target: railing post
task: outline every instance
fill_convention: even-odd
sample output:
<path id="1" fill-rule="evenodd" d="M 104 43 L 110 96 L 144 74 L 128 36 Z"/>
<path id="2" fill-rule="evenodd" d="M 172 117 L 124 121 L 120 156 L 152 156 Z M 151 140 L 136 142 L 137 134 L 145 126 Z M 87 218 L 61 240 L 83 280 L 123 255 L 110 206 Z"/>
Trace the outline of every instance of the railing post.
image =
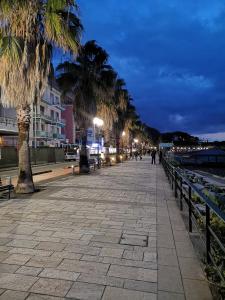
<path id="1" fill-rule="evenodd" d="M 171 177 L 172 187 L 172 191 L 174 188 L 174 170 L 175 169 L 171 168 Z"/>
<path id="2" fill-rule="evenodd" d="M 180 181 L 180 209 L 182 212 L 183 208 L 183 200 L 182 202 L 183 196 L 183 181 L 181 176 Z"/>
<path id="3" fill-rule="evenodd" d="M 192 232 L 192 206 L 191 202 L 192 198 L 192 191 L 190 186 L 189 185 L 188 194 L 188 201 L 189 215 L 188 213 L 189 219 L 189 232 Z"/>
<path id="4" fill-rule="evenodd" d="M 177 185 L 179 184 L 177 182 L 178 178 L 176 170 L 175 172 L 175 198 L 179 197 L 178 196 L 177 191 Z"/>
<path id="5" fill-rule="evenodd" d="M 210 229 L 209 231 L 210 223 L 210 209 L 208 205 L 206 203 L 206 253 L 207 263 L 210 263 Z"/>

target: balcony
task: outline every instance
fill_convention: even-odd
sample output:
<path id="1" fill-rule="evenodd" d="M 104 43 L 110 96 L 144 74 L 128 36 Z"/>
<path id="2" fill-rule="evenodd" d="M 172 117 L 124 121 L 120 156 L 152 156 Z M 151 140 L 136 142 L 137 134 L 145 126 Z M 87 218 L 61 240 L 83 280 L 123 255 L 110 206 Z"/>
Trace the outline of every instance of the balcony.
<path id="1" fill-rule="evenodd" d="M 47 123 L 51 123 L 54 122 L 51 117 L 52 116 L 50 116 L 43 114 L 37 114 L 36 117 L 36 119 L 41 119 Z M 34 117 L 35 119 L 35 116 Z"/>
<path id="2" fill-rule="evenodd" d="M 66 138 L 64 134 L 54 133 L 53 134 L 53 138 L 56 139 L 65 140 L 65 138 Z"/>
<path id="3" fill-rule="evenodd" d="M 18 120 L 10 118 L 0 117 L 0 133 L 6 135 L 11 135 L 16 134 L 17 136 L 18 132 L 17 121 Z"/>

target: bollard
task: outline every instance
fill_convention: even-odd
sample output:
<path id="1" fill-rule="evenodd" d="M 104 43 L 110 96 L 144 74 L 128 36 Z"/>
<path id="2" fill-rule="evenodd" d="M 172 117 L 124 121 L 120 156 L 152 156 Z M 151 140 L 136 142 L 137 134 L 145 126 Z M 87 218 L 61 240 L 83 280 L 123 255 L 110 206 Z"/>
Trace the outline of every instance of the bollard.
<path id="1" fill-rule="evenodd" d="M 7 178 L 6 176 L 6 185 L 11 185 L 12 184 L 11 177 L 12 176 L 8 176 Z"/>
<path id="2" fill-rule="evenodd" d="M 74 165 L 71 166 L 72 170 L 72 175 L 76 174 L 75 173 L 75 169 Z"/>

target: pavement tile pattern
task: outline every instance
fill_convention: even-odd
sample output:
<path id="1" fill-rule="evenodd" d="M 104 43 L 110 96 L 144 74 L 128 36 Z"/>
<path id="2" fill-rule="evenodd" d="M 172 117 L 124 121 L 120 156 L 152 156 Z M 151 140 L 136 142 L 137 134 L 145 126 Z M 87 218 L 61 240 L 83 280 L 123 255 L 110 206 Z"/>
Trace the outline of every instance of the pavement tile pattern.
<path id="1" fill-rule="evenodd" d="M 161 166 L 157 165 L 151 166 L 149 157 L 145 157 L 142 161 L 129 161 L 113 167 L 101 169 L 87 176 L 70 176 L 42 185 L 42 190 L 34 195 L 21 199 L 14 199 L 0 203 L 0 299 L 35 300 L 60 300 L 64 299 L 97 300 L 177 300 L 211 300 L 211 295 L 203 273 L 194 251 L 177 206 Z"/>

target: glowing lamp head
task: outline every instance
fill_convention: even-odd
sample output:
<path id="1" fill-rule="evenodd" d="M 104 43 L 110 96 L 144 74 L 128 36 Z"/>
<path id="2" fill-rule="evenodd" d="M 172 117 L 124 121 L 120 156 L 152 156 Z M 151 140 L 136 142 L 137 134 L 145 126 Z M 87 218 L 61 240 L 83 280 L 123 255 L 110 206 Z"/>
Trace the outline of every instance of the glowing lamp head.
<path id="1" fill-rule="evenodd" d="M 126 134 L 124 130 L 122 133 L 122 136 L 125 136 Z"/>
<path id="2" fill-rule="evenodd" d="M 104 122 L 103 120 L 97 117 L 96 116 L 93 120 L 93 124 L 99 127 L 103 126 Z"/>

